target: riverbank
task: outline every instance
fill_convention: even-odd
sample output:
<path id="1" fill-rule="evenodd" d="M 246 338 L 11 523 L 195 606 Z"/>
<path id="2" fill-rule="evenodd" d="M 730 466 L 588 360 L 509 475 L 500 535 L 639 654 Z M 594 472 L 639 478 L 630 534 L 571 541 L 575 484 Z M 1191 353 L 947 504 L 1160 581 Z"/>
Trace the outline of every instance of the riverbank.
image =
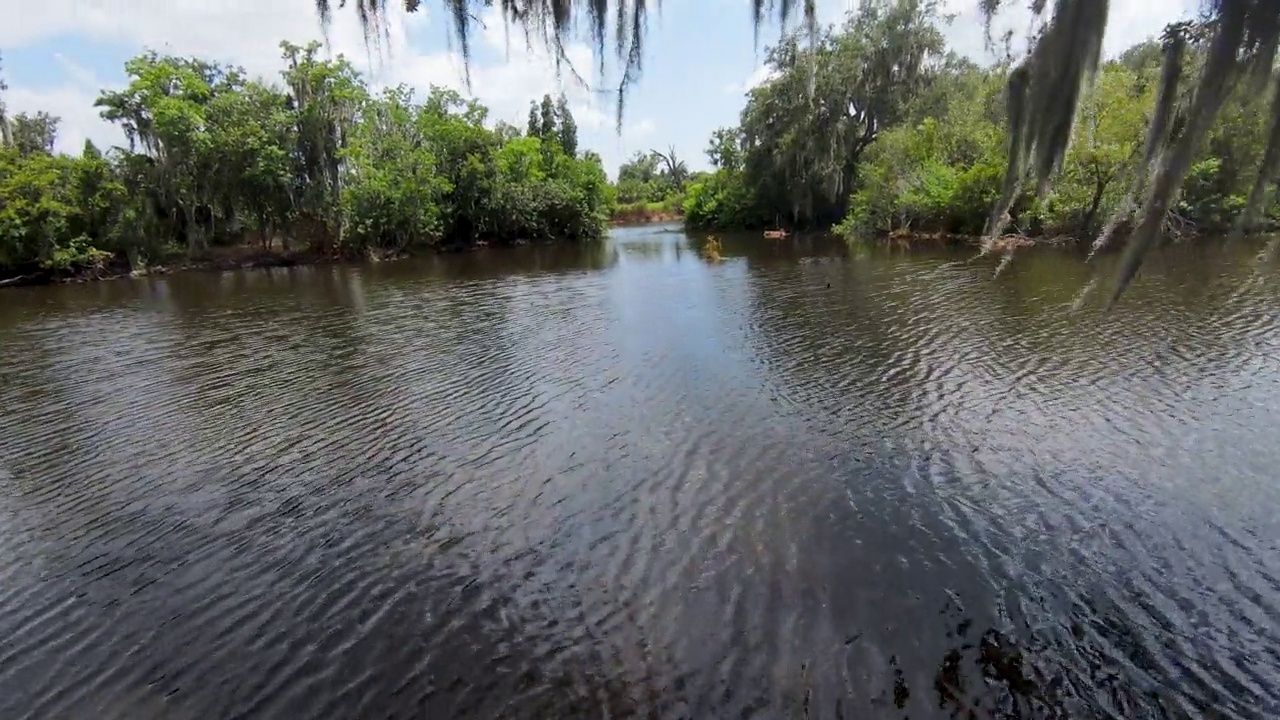
<path id="1" fill-rule="evenodd" d="M 68 269 L 24 268 L 10 275 L 0 274 L 0 289 L 60 284 L 69 284 L 173 274 L 184 272 L 223 272 L 265 268 L 394 261 L 417 255 L 463 253 L 490 247 L 490 242 L 478 241 L 467 245 L 447 245 L 416 252 L 392 252 L 370 251 L 364 255 L 356 256 L 319 252 L 311 249 L 288 250 L 275 246 L 267 248 L 257 245 L 241 245 L 210 248 L 194 258 L 182 253 L 176 253 L 155 261 L 148 261 L 140 267 L 133 267 L 127 258 L 115 257 L 101 263 Z M 526 245 L 533 241 L 502 243 L 502 247 Z"/>

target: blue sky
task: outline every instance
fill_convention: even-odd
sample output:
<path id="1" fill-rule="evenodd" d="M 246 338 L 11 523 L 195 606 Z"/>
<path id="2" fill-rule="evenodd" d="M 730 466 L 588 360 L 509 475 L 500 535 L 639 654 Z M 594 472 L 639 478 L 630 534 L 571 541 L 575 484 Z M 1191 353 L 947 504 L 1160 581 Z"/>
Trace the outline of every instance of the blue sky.
<path id="1" fill-rule="evenodd" d="M 5 98 L 11 112 L 46 110 L 62 118 L 59 149 L 77 153 L 86 137 L 104 145 L 124 142 L 118 130 L 102 121 L 91 104 L 100 90 L 124 84 L 123 61 L 147 48 L 241 64 L 251 72 L 274 79 L 279 71 L 279 40 L 299 42 L 322 37 L 311 0 L 0 0 L 0 52 L 10 89 Z M 471 93 L 491 108 L 492 117 L 523 125 L 530 99 L 566 90 L 580 127 L 582 146 L 599 151 L 612 176 L 620 162 L 637 150 L 673 146 L 694 170 L 707 167 L 703 150 L 713 128 L 736 123 L 748 87 L 763 80 L 763 49 L 778 36 L 776 24 L 762 28 L 758 49 L 753 43 L 750 3 L 740 0 L 667 0 L 650 19 L 644 76 L 629 95 L 622 133 L 615 131 L 613 100 L 557 78 L 546 49 L 527 47 L 520 33 L 507 34 L 495 15 L 481 14 L 486 25 L 475 30 Z M 381 85 L 403 83 L 424 89 L 433 83 L 465 90 L 462 65 L 450 42 L 450 30 L 440 5 L 427 0 L 413 16 L 397 10 L 390 17 L 390 41 L 380 56 L 368 53 L 353 10 L 337 10 L 329 33 L 332 51 L 344 53 Z M 1109 54 L 1159 32 L 1165 23 L 1187 15 L 1198 0 L 1113 0 L 1106 47 Z M 975 0 L 943 0 L 943 6 L 957 17 L 945 30 L 954 48 L 981 61 L 985 53 Z M 849 6 L 848 0 L 819 0 L 820 15 L 825 22 L 839 21 Z M 575 41 L 568 50 L 576 65 L 585 70 L 596 68 L 589 43 Z M 1025 15 L 1014 9 L 1000 24 L 1020 31 L 1026 27 Z M 611 53 L 606 67 L 616 70 Z"/>

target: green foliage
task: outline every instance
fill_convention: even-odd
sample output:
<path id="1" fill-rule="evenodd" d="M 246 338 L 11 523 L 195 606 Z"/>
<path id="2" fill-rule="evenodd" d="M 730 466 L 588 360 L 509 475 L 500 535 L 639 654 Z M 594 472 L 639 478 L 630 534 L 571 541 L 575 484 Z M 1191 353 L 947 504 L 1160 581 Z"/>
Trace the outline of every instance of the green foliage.
<path id="1" fill-rule="evenodd" d="M 617 203 L 622 204 L 660 202 L 675 189 L 672 183 L 661 175 L 659 169 L 659 159 L 651 153 L 637 151 L 632 158 L 622 164 L 619 169 L 617 184 Z"/>
<path id="2" fill-rule="evenodd" d="M 963 63 L 947 64 L 928 91 L 918 96 L 903 123 L 885 130 L 863 156 L 847 216 L 836 228 L 847 236 L 868 236 L 901 230 L 979 235 L 999 197 L 1009 144 L 1003 105 L 1007 68 L 985 70 Z M 1082 97 L 1061 169 L 1054 173 L 1043 197 L 1035 197 L 1035 187 L 1024 187 L 1011 208 L 1012 228 L 1026 234 L 1096 238 L 1112 220 L 1123 228 L 1132 227 L 1133 197 L 1142 191 L 1145 141 L 1160 72 L 1161 54 L 1145 42 L 1123 53 L 1117 61 L 1105 63 Z M 1266 144 L 1268 98 L 1239 91 L 1223 110 L 1190 172 L 1172 217 L 1170 229 L 1193 229 L 1200 232 L 1225 232 L 1244 209 L 1256 168 Z"/>
<path id="3" fill-rule="evenodd" d="M 668 215 L 677 215 L 681 213 L 687 187 L 692 177 L 684 161 L 678 158 L 675 150 L 672 146 L 666 153 L 654 149 L 647 153 L 638 151 L 619 167 L 618 180 L 614 188 L 614 216 L 619 219 L 657 214 Z"/>
<path id="4" fill-rule="evenodd" d="M 565 96 L 563 92 L 558 99 L 555 110 L 556 128 L 556 138 L 564 152 L 570 156 L 576 156 L 578 147 L 577 126 L 569 107 Z"/>
<path id="5" fill-rule="evenodd" d="M 692 228 L 705 229 L 736 228 L 756 228 L 765 224 L 743 169 L 745 155 L 743 133 L 737 128 L 720 128 L 713 132 L 705 153 L 715 171 L 693 180 L 686 189 L 683 207 L 686 224 Z"/>
<path id="6" fill-rule="evenodd" d="M 3 71 L 2 58 L 0 58 L 0 147 L 5 147 L 11 144 L 10 124 L 7 112 L 7 107 L 4 100 L 4 93 L 8 91 L 8 86 L 3 76 Z"/>
<path id="7" fill-rule="evenodd" d="M 683 208 L 686 224 L 693 228 L 756 228 L 764 225 L 764 219 L 754 204 L 751 192 L 746 183 L 743 171 L 734 169 L 719 169 L 713 173 L 691 183 L 686 192 Z"/>
<path id="8" fill-rule="evenodd" d="M 826 30 L 813 43 L 794 33 L 768 52 L 767 63 L 775 77 L 751 91 L 741 122 L 744 176 L 761 215 L 785 219 L 795 225 L 828 224 L 843 217 L 861 157 L 883 131 L 901 121 L 913 100 L 932 85 L 946 46 L 939 27 L 938 3 L 933 0 L 864 0 L 839 31 Z"/>
<path id="9" fill-rule="evenodd" d="M 540 103 L 531 103 L 527 131 L 527 136 L 541 139 L 545 148 L 550 151 L 552 144 L 558 145 L 563 152 L 570 156 L 576 156 L 578 146 L 577 127 L 566 98 L 563 93 L 553 102 L 551 95 L 544 95 Z"/>
<path id="10" fill-rule="evenodd" d="M 743 137 L 739 128 L 722 128 L 717 129 L 713 132 L 706 151 L 709 162 L 716 170 L 741 170 L 744 160 Z"/>
<path id="11" fill-rule="evenodd" d="M 13 148 L 0 149 L 0 218 L 0 265 L 24 268 L 45 264 L 51 261 L 59 239 L 67 238 L 75 208 L 70 202 L 69 184 L 71 167 L 66 159 L 43 154 L 23 155 Z"/>
<path id="12" fill-rule="evenodd" d="M 343 238 L 344 248 L 353 251 L 376 248 L 402 252 L 413 243 L 435 244 L 443 234 L 441 200 L 451 189 L 451 185 L 440 175 L 432 146 L 425 142 L 410 92 L 394 88 L 362 110 L 342 156 L 343 162 L 360 169 L 341 188 L 341 212 L 346 232 Z"/>
<path id="13" fill-rule="evenodd" d="M 435 88 L 421 102 L 406 88 L 393 88 L 372 96 L 362 77 L 345 58 L 325 59 L 318 43 L 301 46 L 282 42 L 282 85 L 251 79 L 239 68 L 150 52 L 126 62 L 127 86 L 103 93 L 96 103 L 105 118 L 121 126 L 130 146 L 103 153 L 89 143 L 80 157 L 52 154 L 58 119 L 44 113 L 6 118 L 0 157 L 0 275 L 40 270 L 67 271 L 113 262 L 137 264 L 180 248 L 196 256 L 213 246 L 251 243 L 337 255 L 394 254 L 420 248 L 531 240 L 589 240 L 602 236 L 609 205 L 609 186 L 598 156 L 577 157 L 577 128 L 565 100 L 544 99 L 535 112 L 539 131 L 526 137 L 505 122 L 490 130 L 486 108 L 450 90 Z"/>
<path id="14" fill-rule="evenodd" d="M 27 155 L 38 153 L 51 154 L 60 119 L 42 111 L 31 115 L 24 113 L 19 113 L 10 120 L 8 131 L 9 141 L 20 154 Z"/>

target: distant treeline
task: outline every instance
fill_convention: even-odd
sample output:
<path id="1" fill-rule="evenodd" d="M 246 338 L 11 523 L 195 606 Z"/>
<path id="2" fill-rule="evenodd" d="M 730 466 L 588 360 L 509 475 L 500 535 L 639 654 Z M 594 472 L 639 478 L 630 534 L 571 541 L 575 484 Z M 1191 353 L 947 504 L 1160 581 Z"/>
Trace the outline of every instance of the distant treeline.
<path id="1" fill-rule="evenodd" d="M 619 167 L 618 179 L 612 190 L 612 219 L 616 222 L 648 222 L 678 218 L 682 214 L 686 187 L 706 173 L 691 173 L 672 147 L 666 153 L 655 149 L 648 152 L 637 152 Z"/>

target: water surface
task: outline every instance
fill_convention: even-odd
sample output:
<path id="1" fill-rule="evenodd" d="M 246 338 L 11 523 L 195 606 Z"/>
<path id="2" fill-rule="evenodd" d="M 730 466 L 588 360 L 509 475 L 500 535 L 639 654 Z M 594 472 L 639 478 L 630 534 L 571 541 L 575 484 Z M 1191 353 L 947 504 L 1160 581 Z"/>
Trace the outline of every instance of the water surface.
<path id="1" fill-rule="evenodd" d="M 725 239 L 724 263 L 706 264 L 683 233 L 641 227 L 594 248 L 535 247 L 378 265 L 188 275 L 0 292 L 0 718 L 609 718 L 1280 717 L 1280 295 L 1275 282 L 1247 285 L 1254 247 L 1181 246 L 1162 252 L 1112 314 L 1070 308 L 1091 272 L 1072 251 L 1023 252 L 1000 278 L 969 254 L 854 249 L 820 240 Z"/>

